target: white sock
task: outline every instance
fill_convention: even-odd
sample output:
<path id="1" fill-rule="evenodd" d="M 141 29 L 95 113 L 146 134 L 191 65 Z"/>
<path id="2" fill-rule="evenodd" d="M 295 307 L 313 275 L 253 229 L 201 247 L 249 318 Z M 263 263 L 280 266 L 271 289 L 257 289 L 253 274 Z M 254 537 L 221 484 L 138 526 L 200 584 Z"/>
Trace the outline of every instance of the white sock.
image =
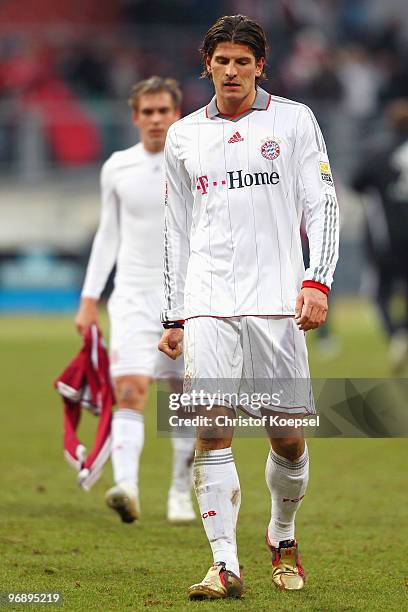
<path id="1" fill-rule="evenodd" d="M 127 408 L 118 408 L 113 416 L 112 425 L 112 450 L 111 455 L 115 485 L 124 483 L 138 491 L 139 461 L 144 442 L 144 423 L 143 414 Z"/>
<path id="2" fill-rule="evenodd" d="M 173 455 L 173 459 L 172 482 L 170 492 L 181 492 L 183 493 L 191 491 L 193 482 L 193 466 L 195 442 L 195 435 L 194 428 L 191 428 L 191 432 L 185 432 L 192 435 L 188 437 L 172 437 Z M 179 434 L 179 428 L 177 432 Z"/>
<path id="3" fill-rule="evenodd" d="M 280 541 L 295 538 L 295 516 L 306 491 L 309 475 L 309 463 L 308 450 L 306 444 L 303 455 L 293 462 L 277 454 L 271 449 L 266 463 L 265 476 L 268 487 L 270 491 L 272 504 L 271 519 L 268 528 L 269 541 L 273 546 L 278 546 Z"/>
<path id="4" fill-rule="evenodd" d="M 195 452 L 194 471 L 194 485 L 198 503 L 205 531 L 213 553 L 214 563 L 224 561 L 228 570 L 239 576 L 240 575 L 236 541 L 236 527 L 241 498 L 240 485 L 232 453 L 230 447 L 225 449 Z"/>

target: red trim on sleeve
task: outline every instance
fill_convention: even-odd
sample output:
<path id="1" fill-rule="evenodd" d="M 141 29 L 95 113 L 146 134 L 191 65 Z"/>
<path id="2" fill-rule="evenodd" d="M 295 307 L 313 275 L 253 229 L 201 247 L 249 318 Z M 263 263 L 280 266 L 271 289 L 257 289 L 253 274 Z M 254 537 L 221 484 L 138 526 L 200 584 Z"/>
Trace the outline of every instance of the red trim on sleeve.
<path id="1" fill-rule="evenodd" d="M 321 291 L 325 294 L 328 295 L 328 294 L 330 290 L 327 286 L 321 283 L 311 280 L 306 280 L 302 282 L 302 289 L 306 287 L 307 288 L 313 288 L 317 289 Z"/>

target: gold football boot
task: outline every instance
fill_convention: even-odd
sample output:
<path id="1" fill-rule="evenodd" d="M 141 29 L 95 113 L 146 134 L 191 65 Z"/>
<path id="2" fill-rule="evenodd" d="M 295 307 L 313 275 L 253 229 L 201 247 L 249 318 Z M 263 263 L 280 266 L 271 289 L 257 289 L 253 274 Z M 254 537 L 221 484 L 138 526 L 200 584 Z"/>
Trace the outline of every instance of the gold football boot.
<path id="1" fill-rule="evenodd" d="M 226 569 L 225 563 L 219 562 L 211 566 L 202 582 L 192 585 L 188 590 L 188 596 L 190 600 L 203 600 L 229 598 L 240 598 L 243 594 L 243 581 L 232 572 Z"/>
<path id="2" fill-rule="evenodd" d="M 278 549 L 270 543 L 268 533 L 266 537 L 266 542 L 272 556 L 272 581 L 275 586 L 281 590 L 299 590 L 303 588 L 306 580 L 305 573 L 301 563 L 296 540 L 290 540 L 280 541 Z"/>

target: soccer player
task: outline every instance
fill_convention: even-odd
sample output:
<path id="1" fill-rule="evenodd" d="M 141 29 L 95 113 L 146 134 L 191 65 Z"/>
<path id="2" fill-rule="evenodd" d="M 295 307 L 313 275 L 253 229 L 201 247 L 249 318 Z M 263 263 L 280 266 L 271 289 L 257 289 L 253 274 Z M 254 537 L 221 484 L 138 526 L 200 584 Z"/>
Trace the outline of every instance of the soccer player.
<path id="1" fill-rule="evenodd" d="M 115 486 L 106 493 L 107 504 L 117 511 L 123 522 L 132 522 L 140 517 L 138 477 L 140 457 L 144 442 L 143 412 L 148 392 L 149 382 L 154 378 L 182 379 L 183 364 L 169 368 L 170 361 L 156 350 L 162 328 L 159 320 L 163 291 L 162 279 L 163 267 L 163 212 L 164 174 L 163 151 L 168 128 L 180 115 L 181 93 L 177 81 L 154 76 L 137 84 L 132 88 L 129 100 L 133 121 L 139 130 L 141 142 L 125 150 L 115 152 L 104 164 L 101 175 L 102 206 L 100 222 L 93 244 L 76 321 L 77 330 L 83 335 L 91 324 L 98 323 L 97 303 L 111 271 L 116 262 L 114 290 L 108 304 L 110 323 L 110 351 L 111 369 L 117 405 L 112 424 L 112 461 Z M 167 517 L 170 521 L 179 522 L 194 520 L 195 516 L 191 501 L 193 446 L 192 438 L 173 439 L 173 481 L 169 492 Z"/>
<path id="2" fill-rule="evenodd" d="M 165 329 L 158 348 L 174 359 L 182 353 L 184 341 L 185 388 L 202 393 L 198 410 L 207 415 L 207 399 L 217 389 L 224 396 L 211 415 L 233 415 L 236 407 L 223 392 L 247 388 L 256 393 L 282 385 L 289 390 L 278 404 L 266 398 L 261 414 L 307 415 L 315 412 L 309 377 L 305 332 L 325 323 L 328 296 L 338 252 L 338 207 L 325 144 L 313 112 L 305 105 L 267 93 L 257 85 L 265 75 L 266 38 L 261 26 L 247 17 L 236 15 L 221 17 L 206 33 L 201 50 L 206 76 L 212 80 L 216 94 L 209 104 L 170 126 L 165 149 L 167 196 L 165 215 L 165 306 L 161 318 Z M 231 449 L 232 427 L 218 428 L 216 419 L 197 429 L 194 475 L 195 489 L 205 531 L 213 552 L 213 563 L 203 581 L 190 587 L 189 599 L 239 597 L 243 592 L 236 543 L 236 529 L 240 500 L 240 485 Z M 272 508 L 266 539 L 272 558 L 272 581 L 282 590 L 298 590 L 304 586 L 304 572 L 299 558 L 294 521 L 308 484 L 309 456 L 303 433 L 296 433 L 289 423 L 287 429 L 268 428 L 271 446 L 266 465 L 266 482 L 271 494 Z M 310 267 L 304 271 L 299 228 L 303 212 L 310 244 Z"/>
<path id="3" fill-rule="evenodd" d="M 376 274 L 375 298 L 384 328 L 390 340 L 389 356 L 395 373 L 400 375 L 408 365 L 408 268 L 407 263 L 408 241 L 408 99 L 397 99 L 390 103 L 385 111 L 391 131 L 390 140 L 377 147 L 364 157 L 352 179 L 352 185 L 356 191 L 365 196 L 364 200 L 365 222 L 365 243 L 367 258 Z M 392 304 L 394 295 L 402 289 L 404 308 L 402 320 L 395 320 Z"/>

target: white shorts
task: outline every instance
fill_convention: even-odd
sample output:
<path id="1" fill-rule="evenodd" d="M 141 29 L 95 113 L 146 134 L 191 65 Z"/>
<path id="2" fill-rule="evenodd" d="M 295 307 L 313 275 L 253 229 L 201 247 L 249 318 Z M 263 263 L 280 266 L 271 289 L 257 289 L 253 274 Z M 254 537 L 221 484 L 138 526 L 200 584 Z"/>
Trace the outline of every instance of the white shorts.
<path id="1" fill-rule="evenodd" d="M 316 414 L 310 378 L 307 350 L 304 332 L 300 331 L 292 317 L 243 316 L 228 318 L 198 317 L 186 321 L 184 339 L 184 353 L 185 367 L 184 392 L 193 394 L 197 404 L 206 405 L 210 403 L 235 408 L 239 406 L 250 414 L 258 416 L 262 407 L 270 410 L 302 414 Z M 203 399 L 206 394 L 217 395 L 220 401 L 209 402 Z"/>
<path id="2" fill-rule="evenodd" d="M 184 371 L 184 361 L 181 356 L 175 361 L 165 355 L 158 350 L 158 346 L 163 330 L 160 320 L 160 310 L 162 306 L 162 291 L 138 292 L 127 295 L 114 291 L 108 302 L 108 310 L 110 321 L 110 361 L 111 377 L 117 377 L 127 375 L 145 375 L 156 379 L 173 378 L 183 379 Z"/>

